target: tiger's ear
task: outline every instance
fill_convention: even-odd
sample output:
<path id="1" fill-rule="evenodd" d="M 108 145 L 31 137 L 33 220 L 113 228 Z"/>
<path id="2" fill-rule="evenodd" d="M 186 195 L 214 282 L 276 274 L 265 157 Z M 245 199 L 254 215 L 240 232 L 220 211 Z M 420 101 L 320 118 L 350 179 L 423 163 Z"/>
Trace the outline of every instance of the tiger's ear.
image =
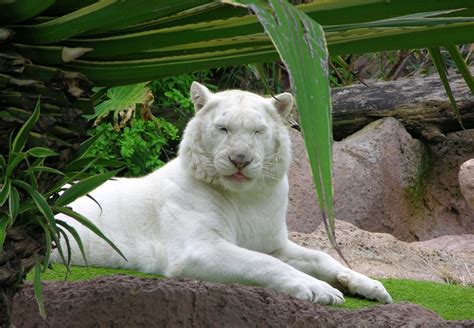
<path id="1" fill-rule="evenodd" d="M 277 110 L 280 115 L 284 118 L 289 114 L 293 106 L 293 96 L 289 93 L 285 92 L 275 96 L 275 97 L 271 99 L 273 105 Z"/>
<path id="2" fill-rule="evenodd" d="M 190 89 L 191 99 L 194 105 L 196 113 L 200 110 L 205 106 L 212 94 L 207 87 L 195 81 L 192 84 Z"/>

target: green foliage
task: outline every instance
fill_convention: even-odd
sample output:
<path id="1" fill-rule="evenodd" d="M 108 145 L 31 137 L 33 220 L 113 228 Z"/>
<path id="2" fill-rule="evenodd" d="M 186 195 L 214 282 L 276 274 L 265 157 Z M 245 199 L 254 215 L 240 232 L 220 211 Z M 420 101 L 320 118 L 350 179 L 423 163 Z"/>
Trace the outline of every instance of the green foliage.
<path id="1" fill-rule="evenodd" d="M 474 287 L 436 283 L 428 281 L 416 281 L 404 279 L 380 279 L 392 297 L 395 303 L 404 301 L 421 305 L 436 312 L 443 318 L 447 320 L 473 320 L 474 318 Z M 379 305 L 379 303 L 352 297 L 346 297 L 346 303 L 341 307 L 348 308 L 359 308 Z"/>
<path id="2" fill-rule="evenodd" d="M 59 264 L 52 264 L 50 268 L 43 273 L 43 279 L 51 281 L 60 281 L 65 280 L 70 281 L 89 280 L 97 277 L 108 276 L 118 274 L 124 274 L 141 277 L 158 278 L 163 278 L 163 276 L 156 274 L 148 274 L 136 271 L 124 269 L 104 268 L 96 267 L 92 267 L 72 266 L 71 270 L 68 272 L 64 266 Z M 34 277 L 34 273 L 32 272 L 27 276 L 27 280 L 33 281 Z"/>
<path id="3" fill-rule="evenodd" d="M 111 112 L 115 112 L 132 108 L 135 110 L 137 104 L 141 104 L 147 101 L 148 91 L 146 87 L 146 83 L 141 83 L 137 84 L 110 88 L 105 90 L 104 95 L 107 98 L 95 107 L 95 113 L 91 115 L 83 115 L 88 119 L 93 119 L 99 117 L 106 117 Z"/>
<path id="4" fill-rule="evenodd" d="M 119 160 L 125 163 L 125 168 L 120 174 L 126 176 L 144 176 L 161 166 L 174 156 L 179 137 L 187 122 L 192 116 L 194 112 L 189 93 L 190 87 L 193 81 L 198 80 L 205 83 L 211 79 L 211 70 L 197 72 L 165 78 L 147 83 L 143 83 L 106 89 L 102 88 L 96 90 L 96 98 L 95 114 L 87 117 L 91 119 L 96 119 L 97 126 L 89 131 L 89 135 L 97 139 L 89 151 L 87 155 L 91 157 L 99 156 L 108 160 Z M 102 165 L 95 164 L 91 167 L 93 172 L 103 173 L 108 170 Z M 216 88 L 208 84 L 211 89 Z"/>
<path id="5" fill-rule="evenodd" d="M 119 159 L 126 163 L 126 168 L 122 173 L 126 176 L 141 176 L 151 172 L 155 169 L 163 165 L 165 160 L 162 153 L 163 147 L 167 145 L 169 141 L 178 139 L 178 130 L 172 123 L 160 118 L 154 118 L 150 120 L 145 120 L 142 118 L 133 118 L 129 125 L 122 130 L 117 131 L 110 122 L 105 122 L 100 124 L 95 128 L 90 130 L 90 136 L 98 136 L 97 140 L 88 152 L 88 157 L 100 156 L 106 159 L 114 160 Z M 100 166 L 93 166 L 93 171 L 103 173 L 107 171 L 106 167 Z"/>
<path id="6" fill-rule="evenodd" d="M 181 111 L 185 111 L 192 112 L 193 106 L 189 96 L 189 91 L 191 84 L 194 80 L 195 74 L 185 74 L 153 81 L 150 84 L 150 88 L 155 96 L 155 105 L 160 108 L 172 108 Z"/>
<path id="7" fill-rule="evenodd" d="M 191 103 L 189 92 L 192 81 L 200 81 L 212 90 L 216 90 L 216 87 L 207 83 L 210 81 L 212 73 L 209 69 L 188 74 L 183 74 L 152 81 L 149 86 L 155 98 L 154 106 L 159 112 L 164 109 L 172 109 L 184 116 L 188 117 L 194 113 L 192 101 Z"/>
<path id="8" fill-rule="evenodd" d="M 38 101 L 32 115 L 10 139 L 9 152 L 0 158 L 0 246 L 1 250 L 10 228 L 20 226 L 37 226 L 44 231 L 45 254 L 39 254 L 36 259 L 34 279 L 35 283 L 35 294 L 39 305 L 41 316 L 45 316 L 40 282 L 41 278 L 41 269 L 46 270 L 49 265 L 49 259 L 52 249 L 52 244 L 56 245 L 60 256 L 66 265 L 68 261 L 64 255 L 59 239 L 61 235 L 67 239 L 66 233 L 53 216 L 58 213 L 63 213 L 83 224 L 111 245 L 117 252 L 123 256 L 115 245 L 103 235 L 93 223 L 67 207 L 74 200 L 85 195 L 90 191 L 102 184 L 110 175 L 99 175 L 87 174 L 82 171 L 63 172 L 48 166 L 47 158 L 58 156 L 53 150 L 43 147 L 37 147 L 29 148 L 29 139 L 33 128 L 40 118 L 40 102 Z M 50 189 L 43 189 L 39 181 L 44 178 L 55 179 L 59 181 Z M 75 155 L 77 159 L 81 159 L 87 150 L 84 144 Z M 30 268 L 25 267 L 19 274 L 19 283 Z M 63 195 L 59 195 L 61 190 L 66 190 Z M 68 190 L 66 184 L 73 184 Z M 69 249 L 66 250 L 69 255 Z"/>

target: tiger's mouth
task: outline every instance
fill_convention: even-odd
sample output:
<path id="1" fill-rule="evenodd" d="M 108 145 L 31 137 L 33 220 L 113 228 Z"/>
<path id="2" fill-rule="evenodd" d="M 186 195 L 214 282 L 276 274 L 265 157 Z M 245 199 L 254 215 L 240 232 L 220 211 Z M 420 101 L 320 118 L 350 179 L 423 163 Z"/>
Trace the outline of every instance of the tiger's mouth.
<path id="1" fill-rule="evenodd" d="M 226 176 L 227 179 L 238 182 L 245 182 L 251 180 L 251 178 L 247 177 L 245 174 L 240 171 L 238 171 L 232 175 Z"/>

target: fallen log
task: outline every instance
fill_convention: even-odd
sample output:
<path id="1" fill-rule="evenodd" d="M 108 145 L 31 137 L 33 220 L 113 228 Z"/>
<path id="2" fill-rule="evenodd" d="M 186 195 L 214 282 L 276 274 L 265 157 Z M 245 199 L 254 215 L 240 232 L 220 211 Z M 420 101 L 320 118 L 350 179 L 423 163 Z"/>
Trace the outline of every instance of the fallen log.
<path id="1" fill-rule="evenodd" d="M 333 121 L 334 140 L 340 140 L 352 134 L 371 122 L 384 117 L 391 116 L 400 120 L 408 131 L 415 137 L 422 138 L 432 142 L 438 142 L 444 139 L 446 133 L 463 130 L 452 110 L 444 88 L 440 79 L 437 75 L 424 78 L 403 79 L 395 81 L 383 82 L 367 82 L 367 86 L 361 84 L 332 89 Z M 459 109 L 462 122 L 465 129 L 474 128 L 474 97 L 460 75 L 453 75 L 450 79 L 450 84 Z"/>

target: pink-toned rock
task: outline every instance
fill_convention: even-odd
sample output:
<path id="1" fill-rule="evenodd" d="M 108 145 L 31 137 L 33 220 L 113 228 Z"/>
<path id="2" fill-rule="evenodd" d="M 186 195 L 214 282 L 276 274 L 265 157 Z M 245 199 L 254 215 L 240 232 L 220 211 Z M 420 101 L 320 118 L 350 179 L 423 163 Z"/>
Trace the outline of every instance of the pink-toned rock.
<path id="1" fill-rule="evenodd" d="M 310 168 L 306 153 L 303 139 L 299 131 L 290 128 L 290 134 L 292 142 L 292 148 L 293 158 L 289 173 L 289 181 L 290 185 L 288 211 L 287 212 L 287 223 L 290 230 L 308 233 L 313 231 L 318 227 L 321 222 L 321 217 L 319 208 L 317 204 L 315 191 Z"/>
<path id="2" fill-rule="evenodd" d="M 422 152 L 422 147 L 419 141 L 413 139 L 396 119 L 387 118 L 372 123 L 362 130 L 341 142 L 334 143 L 333 149 L 335 214 L 337 219 L 348 221 L 366 230 L 392 233 L 400 238 L 408 240 L 412 239 L 404 221 L 409 215 L 408 203 L 405 197 L 405 190 L 414 183 L 421 160 Z M 292 132 L 293 148 L 293 163 L 289 175 L 290 187 L 288 219 L 289 230 L 303 232 L 311 232 L 321 223 L 321 216 L 316 200 L 311 174 L 304 150 L 302 138 L 298 133 Z"/>
<path id="3" fill-rule="evenodd" d="M 460 168 L 458 177 L 461 191 L 467 203 L 474 212 L 474 159 L 470 159 L 462 164 Z"/>
<path id="4" fill-rule="evenodd" d="M 404 241 L 427 240 L 445 235 L 474 234 L 474 209 L 469 208 L 466 201 L 462 196 L 457 176 L 460 164 L 474 156 L 474 130 L 463 131 L 448 134 L 445 140 L 437 144 L 427 145 L 411 137 L 400 122 L 393 118 L 387 118 L 372 123 L 356 133 L 340 142 L 335 142 L 333 146 L 333 160 L 334 206 L 336 219 L 348 221 L 365 230 L 375 232 L 387 232 Z M 288 218 L 288 230 L 307 233 L 313 231 L 321 221 L 321 215 L 317 205 L 311 174 L 304 149 L 302 136 L 294 130 L 292 134 L 294 162 L 291 167 L 289 176 L 290 188 Z"/>

